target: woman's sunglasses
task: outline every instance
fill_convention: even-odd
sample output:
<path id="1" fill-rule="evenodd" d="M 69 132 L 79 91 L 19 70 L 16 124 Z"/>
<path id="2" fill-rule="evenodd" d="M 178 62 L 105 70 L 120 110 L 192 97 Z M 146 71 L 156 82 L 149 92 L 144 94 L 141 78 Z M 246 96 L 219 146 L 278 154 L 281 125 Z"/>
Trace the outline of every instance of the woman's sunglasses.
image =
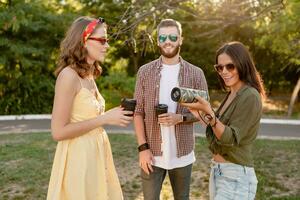
<path id="1" fill-rule="evenodd" d="M 100 17 L 99 18 L 94 20 L 87 24 L 87 26 L 86 26 L 82 35 L 83 39 L 83 43 L 85 44 L 86 42 L 89 38 L 89 37 L 94 31 L 98 23 L 99 24 L 105 23 L 105 19 Z"/>
<path id="2" fill-rule="evenodd" d="M 235 68 L 235 65 L 231 63 L 223 65 L 219 64 L 215 64 L 214 66 L 215 70 L 219 73 L 223 72 L 224 68 L 225 67 L 228 72 L 232 72 Z"/>
<path id="3" fill-rule="evenodd" d="M 161 36 L 160 34 L 158 38 L 159 42 L 160 43 L 164 43 L 167 39 L 168 37 L 170 41 L 175 42 L 177 41 L 178 37 L 177 35 L 171 34 L 167 35 L 163 34 Z"/>
<path id="4" fill-rule="evenodd" d="M 88 40 L 94 40 L 99 42 L 103 45 L 104 45 L 109 42 L 109 39 L 105 38 L 99 38 L 93 37 L 89 37 Z"/>

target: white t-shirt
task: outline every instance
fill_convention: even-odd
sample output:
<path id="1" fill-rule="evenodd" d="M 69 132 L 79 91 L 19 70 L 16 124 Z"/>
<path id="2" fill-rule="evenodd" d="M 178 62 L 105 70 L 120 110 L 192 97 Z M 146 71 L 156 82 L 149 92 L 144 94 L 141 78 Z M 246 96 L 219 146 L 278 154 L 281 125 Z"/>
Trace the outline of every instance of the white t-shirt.
<path id="1" fill-rule="evenodd" d="M 187 166 L 195 161 L 195 156 L 193 151 L 187 155 L 183 156 L 179 158 L 177 156 L 177 147 L 175 133 L 175 126 L 168 126 L 160 125 L 161 129 L 162 142 L 161 146 L 162 152 L 162 156 L 154 156 L 154 166 L 159 167 L 165 169 L 172 169 Z M 180 65 L 179 63 L 175 65 L 167 65 L 163 64 L 161 72 L 160 86 L 159 95 L 159 103 L 168 105 L 168 112 L 176 113 L 177 107 L 177 103 L 171 99 L 171 91 L 174 87 L 178 87 L 178 80 Z"/>

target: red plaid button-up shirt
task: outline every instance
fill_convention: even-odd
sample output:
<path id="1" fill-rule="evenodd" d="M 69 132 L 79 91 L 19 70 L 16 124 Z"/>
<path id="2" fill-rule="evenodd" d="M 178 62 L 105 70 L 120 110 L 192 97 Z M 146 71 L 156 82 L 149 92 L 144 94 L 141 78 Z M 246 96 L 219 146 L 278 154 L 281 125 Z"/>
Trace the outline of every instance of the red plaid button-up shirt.
<path id="1" fill-rule="evenodd" d="M 137 101 L 135 112 L 135 115 L 142 115 L 144 119 L 145 135 L 146 140 L 154 156 L 162 156 L 161 145 L 162 141 L 158 119 L 155 113 L 155 105 L 159 104 L 159 92 L 162 63 L 161 56 L 160 58 L 144 65 L 138 71 L 134 97 Z M 179 86 L 196 89 L 208 90 L 206 80 L 203 71 L 199 68 L 187 62 L 180 57 L 180 68 L 178 80 Z M 195 140 L 193 132 L 193 123 L 180 123 L 175 126 L 175 134 L 177 146 L 177 158 L 188 154 L 194 149 L 194 144 Z M 178 103 L 176 113 L 184 114 L 189 113 L 188 109 L 179 105 Z"/>

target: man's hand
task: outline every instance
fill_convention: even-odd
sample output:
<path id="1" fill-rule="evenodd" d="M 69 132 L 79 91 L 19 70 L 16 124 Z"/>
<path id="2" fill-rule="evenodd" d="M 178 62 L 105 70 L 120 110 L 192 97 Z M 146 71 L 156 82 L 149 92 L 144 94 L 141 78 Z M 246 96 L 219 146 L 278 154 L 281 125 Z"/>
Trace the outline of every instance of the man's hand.
<path id="1" fill-rule="evenodd" d="M 139 164 L 141 168 L 142 168 L 145 173 L 149 175 L 149 174 L 154 171 L 153 170 L 152 166 L 154 159 L 151 151 L 149 150 L 151 149 L 149 149 L 139 152 Z"/>
<path id="2" fill-rule="evenodd" d="M 168 126 L 173 126 L 181 122 L 182 122 L 182 116 L 181 114 L 171 113 L 165 113 L 158 116 L 158 122 L 163 125 Z"/>

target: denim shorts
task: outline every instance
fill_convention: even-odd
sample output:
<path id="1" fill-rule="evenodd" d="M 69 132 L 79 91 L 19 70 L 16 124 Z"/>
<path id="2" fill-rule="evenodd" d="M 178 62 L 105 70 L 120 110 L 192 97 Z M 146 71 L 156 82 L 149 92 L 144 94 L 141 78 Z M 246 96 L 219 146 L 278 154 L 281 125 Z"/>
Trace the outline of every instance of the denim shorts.
<path id="1" fill-rule="evenodd" d="M 254 168 L 240 165 L 232 163 L 219 163 L 212 160 L 210 177 L 209 184 L 209 190 L 210 200 L 254 200 L 257 188 L 257 183 L 258 183 Z"/>

